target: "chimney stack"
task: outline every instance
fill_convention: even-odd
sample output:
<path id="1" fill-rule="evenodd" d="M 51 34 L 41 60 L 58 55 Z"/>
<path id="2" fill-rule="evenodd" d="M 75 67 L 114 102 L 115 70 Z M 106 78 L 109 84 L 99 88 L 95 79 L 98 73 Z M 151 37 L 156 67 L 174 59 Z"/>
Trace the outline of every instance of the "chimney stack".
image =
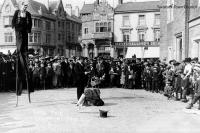
<path id="1" fill-rule="evenodd" d="M 75 8 L 75 16 L 79 17 L 79 13 L 80 15 L 79 11 L 79 7 L 77 5 Z"/>
<path id="2" fill-rule="evenodd" d="M 68 15 L 72 16 L 72 8 L 71 4 L 66 4 L 65 11 L 66 11 Z"/>
<path id="3" fill-rule="evenodd" d="M 99 0 L 96 0 L 97 5 L 99 5 Z"/>
<path id="4" fill-rule="evenodd" d="M 123 4 L 123 0 L 119 0 L 119 5 Z"/>
<path id="5" fill-rule="evenodd" d="M 49 0 L 44 0 L 44 2 L 42 1 L 48 10 L 49 10 Z"/>

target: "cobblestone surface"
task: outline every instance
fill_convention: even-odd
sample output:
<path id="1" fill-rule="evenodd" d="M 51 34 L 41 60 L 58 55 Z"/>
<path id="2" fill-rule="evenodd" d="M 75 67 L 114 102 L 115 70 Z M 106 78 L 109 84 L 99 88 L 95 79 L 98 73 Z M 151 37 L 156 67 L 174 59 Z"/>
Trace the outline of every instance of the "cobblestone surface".
<path id="1" fill-rule="evenodd" d="M 146 133 L 200 133 L 200 122 L 199 111 L 197 109 L 197 105 L 191 110 L 183 109 L 187 104 L 176 101 L 168 100 L 160 94 L 150 93 L 143 90 L 134 90 L 111 88 L 113 89 L 101 89 L 101 96 L 105 103 L 105 106 L 101 107 L 85 107 L 79 108 L 75 106 L 76 100 L 76 91 L 75 87 L 70 89 L 47 90 L 37 91 L 31 95 L 32 103 L 29 105 L 27 94 L 23 94 L 19 99 L 19 106 L 15 108 L 16 98 L 15 94 L 7 93 L 0 93 L 0 133 L 72 133 Z M 99 109 L 108 110 L 108 118 L 99 118 Z"/>

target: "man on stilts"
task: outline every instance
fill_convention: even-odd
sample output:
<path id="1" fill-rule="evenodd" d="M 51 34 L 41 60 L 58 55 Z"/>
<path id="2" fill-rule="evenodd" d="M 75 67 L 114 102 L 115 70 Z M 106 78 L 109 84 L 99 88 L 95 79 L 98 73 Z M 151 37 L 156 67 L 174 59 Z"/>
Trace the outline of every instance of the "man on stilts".
<path id="1" fill-rule="evenodd" d="M 30 83 L 30 79 L 28 69 L 28 33 L 31 33 L 32 25 L 32 20 L 31 15 L 27 10 L 28 4 L 28 0 L 24 1 L 21 1 L 19 4 L 19 10 L 16 10 L 13 17 L 12 24 L 12 28 L 14 28 L 15 29 L 16 39 L 17 52 L 16 65 L 16 88 L 17 102 L 16 107 L 18 104 L 18 95 L 19 97 L 22 93 L 23 85 L 23 81 L 26 81 L 26 85 L 28 92 L 29 103 L 31 102 L 30 95 L 30 93 L 34 91 L 32 87 L 29 83 Z"/>

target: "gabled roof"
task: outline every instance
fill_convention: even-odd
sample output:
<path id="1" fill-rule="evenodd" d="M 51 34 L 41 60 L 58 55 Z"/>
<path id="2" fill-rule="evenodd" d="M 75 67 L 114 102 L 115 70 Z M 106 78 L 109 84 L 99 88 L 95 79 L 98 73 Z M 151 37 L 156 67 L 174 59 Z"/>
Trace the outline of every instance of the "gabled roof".
<path id="1" fill-rule="evenodd" d="M 11 0 L 11 1 L 15 7 L 16 6 L 18 5 L 16 0 Z"/>
<path id="2" fill-rule="evenodd" d="M 15 0 L 11 0 L 12 3 L 15 7 L 18 6 L 17 1 Z M 0 3 L 0 11 L 2 11 L 2 8 L 4 4 L 5 0 L 4 1 L 1 5 Z"/>
<path id="3" fill-rule="evenodd" d="M 27 10 L 32 14 L 35 15 L 40 15 L 39 12 L 41 9 L 42 13 L 43 14 L 48 14 L 49 13 L 45 5 L 39 2 L 37 2 L 33 0 L 29 0 L 29 5 Z"/>
<path id="4" fill-rule="evenodd" d="M 93 12 L 94 10 L 95 5 L 93 4 L 84 4 L 80 12 L 80 14 L 88 14 Z"/>
<path id="5" fill-rule="evenodd" d="M 50 11 L 52 11 L 57 10 L 59 5 L 59 1 L 57 0 L 55 1 L 50 1 L 49 3 L 49 7 Z"/>
<path id="6" fill-rule="evenodd" d="M 73 21 L 80 23 L 82 23 L 81 19 L 78 17 L 74 15 L 73 15 L 70 17 L 74 20 Z"/>
<path id="7" fill-rule="evenodd" d="M 160 5 L 160 1 L 151 1 L 147 2 L 129 2 L 119 5 L 115 8 L 115 13 L 119 13 L 132 12 L 136 12 L 151 11 L 158 11 L 160 10 L 158 6 Z"/>

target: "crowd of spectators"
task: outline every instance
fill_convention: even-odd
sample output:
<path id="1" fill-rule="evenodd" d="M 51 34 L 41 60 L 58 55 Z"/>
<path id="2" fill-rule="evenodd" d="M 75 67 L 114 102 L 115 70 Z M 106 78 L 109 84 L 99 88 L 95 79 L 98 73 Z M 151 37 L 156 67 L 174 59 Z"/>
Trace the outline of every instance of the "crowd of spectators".
<path id="1" fill-rule="evenodd" d="M 84 68 L 87 73 L 83 81 L 86 87 L 93 87 L 92 82 L 93 78 L 97 82 L 98 80 L 98 88 L 111 88 L 113 87 L 129 89 L 144 89 L 153 93 L 159 93 L 163 94 L 169 99 L 180 100 L 183 102 L 190 102 L 187 108 L 191 108 L 196 101 L 200 98 L 200 80 L 199 82 L 200 65 L 197 58 L 191 59 L 192 58 L 187 58 L 181 62 L 177 62 L 176 60 L 172 60 L 167 63 L 166 62 L 162 62 L 157 59 L 138 59 L 134 56 L 132 59 L 128 59 L 116 58 L 118 59 L 108 58 L 99 57 L 94 59 L 84 58 Z M 31 84 L 36 90 L 45 89 L 65 88 L 69 88 L 76 87 L 76 74 L 74 68 L 77 61 L 77 57 L 70 58 L 66 58 L 62 56 L 51 57 L 35 56 L 29 57 L 29 74 L 31 78 Z M 15 91 L 15 60 L 10 56 L 1 56 L 0 61 L 0 69 L 1 73 L 0 78 L 0 85 L 1 91 Z M 10 84 L 11 81 L 14 84 Z M 199 107 L 200 110 L 200 104 Z"/>

